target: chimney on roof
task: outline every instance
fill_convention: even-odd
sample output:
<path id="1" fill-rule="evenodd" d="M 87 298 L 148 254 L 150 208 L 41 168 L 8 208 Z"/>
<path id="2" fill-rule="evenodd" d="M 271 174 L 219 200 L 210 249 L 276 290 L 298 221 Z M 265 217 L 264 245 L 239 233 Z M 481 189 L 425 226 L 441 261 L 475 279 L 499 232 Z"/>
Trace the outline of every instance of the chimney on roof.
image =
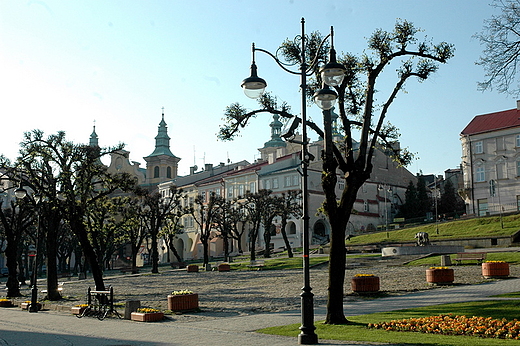
<path id="1" fill-rule="evenodd" d="M 517 102 L 517 106 L 516 109 L 519 110 L 520 110 L 520 100 L 515 101 Z"/>

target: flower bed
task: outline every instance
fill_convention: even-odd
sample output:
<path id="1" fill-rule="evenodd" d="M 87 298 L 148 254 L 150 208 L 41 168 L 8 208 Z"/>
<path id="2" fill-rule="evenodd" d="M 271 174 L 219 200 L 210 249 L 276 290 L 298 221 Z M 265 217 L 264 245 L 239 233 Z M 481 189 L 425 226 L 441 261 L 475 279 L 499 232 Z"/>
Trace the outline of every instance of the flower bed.
<path id="1" fill-rule="evenodd" d="M 199 308 L 198 294 L 194 293 L 190 291 L 185 290 L 183 291 L 173 291 L 171 294 L 167 296 L 168 304 L 168 309 L 172 311 L 182 311 L 195 310 Z"/>
<path id="2" fill-rule="evenodd" d="M 75 315 L 79 315 L 83 313 L 84 311 L 88 306 L 88 304 L 81 304 L 71 307 L 71 313 Z"/>
<path id="3" fill-rule="evenodd" d="M 431 267 L 426 270 L 426 282 L 434 284 L 449 284 L 453 283 L 454 279 L 454 270 L 450 268 L 446 267 Z"/>
<path id="4" fill-rule="evenodd" d="M 353 292 L 362 293 L 369 293 L 378 292 L 380 288 L 380 278 L 371 274 L 356 274 L 351 280 L 351 288 Z"/>
<path id="5" fill-rule="evenodd" d="M 0 299 L 0 307 L 12 307 L 13 305 L 12 301 L 8 299 Z"/>
<path id="6" fill-rule="evenodd" d="M 408 331 L 452 335 L 466 335 L 491 338 L 511 339 L 520 340 L 520 321 L 515 320 L 511 321 L 480 317 L 475 316 L 471 317 L 449 315 L 441 315 L 422 318 L 413 318 L 372 324 L 372 323 L 367 324 L 369 328 L 382 329 L 388 331 Z"/>
<path id="7" fill-rule="evenodd" d="M 509 264 L 504 261 L 487 261 L 482 264 L 482 273 L 483 277 L 487 279 L 494 278 L 506 278 L 510 275 Z"/>
<path id="8" fill-rule="evenodd" d="M 157 309 L 152 308 L 148 308 L 142 307 L 143 308 L 138 308 L 136 312 L 132 312 L 131 315 L 131 320 L 142 322 L 155 322 L 164 319 L 164 313 Z"/>
<path id="9" fill-rule="evenodd" d="M 28 310 L 31 303 L 30 301 L 24 301 L 26 302 L 21 303 L 20 307 L 25 310 Z M 41 303 L 37 302 L 36 304 L 38 312 L 40 309 L 41 311 L 43 307 Z"/>

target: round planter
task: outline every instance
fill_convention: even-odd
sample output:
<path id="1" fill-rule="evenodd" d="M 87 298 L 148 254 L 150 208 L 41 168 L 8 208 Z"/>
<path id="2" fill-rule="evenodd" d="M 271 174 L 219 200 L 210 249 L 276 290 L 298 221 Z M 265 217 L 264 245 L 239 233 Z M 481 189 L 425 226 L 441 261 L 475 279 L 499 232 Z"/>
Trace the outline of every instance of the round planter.
<path id="1" fill-rule="evenodd" d="M 217 266 L 219 272 L 228 271 L 230 271 L 230 265 L 228 264 L 219 264 L 218 267 Z"/>
<path id="2" fill-rule="evenodd" d="M 188 265 L 187 268 L 187 272 L 197 272 L 199 271 L 199 267 L 196 265 L 191 264 L 193 265 Z"/>
<path id="3" fill-rule="evenodd" d="M 454 279 L 454 270 L 450 268 L 430 268 L 426 270 L 426 280 L 428 283 L 437 284 L 449 284 L 453 283 Z"/>
<path id="4" fill-rule="evenodd" d="M 143 313 L 139 312 L 132 312 L 131 315 L 131 320 L 142 322 L 155 322 L 164 319 L 164 313 L 162 312 Z"/>
<path id="5" fill-rule="evenodd" d="M 510 272 L 509 267 L 509 263 L 505 262 L 486 262 L 482 263 L 482 273 L 483 277 L 487 279 L 496 278 L 506 278 L 509 276 Z"/>
<path id="6" fill-rule="evenodd" d="M 379 277 L 375 276 L 361 276 L 357 277 L 353 277 L 351 281 L 351 288 L 353 292 L 362 293 L 367 293 L 378 292 L 380 288 L 380 281 Z"/>
<path id="7" fill-rule="evenodd" d="M 10 300 L 3 300 L 1 301 L 0 302 L 0 307 L 12 307 L 13 305 L 12 301 Z"/>
<path id="8" fill-rule="evenodd" d="M 177 295 L 167 295 L 168 303 L 168 309 L 172 311 L 180 311 L 195 310 L 199 308 L 198 294 L 194 293 L 195 294 Z"/>

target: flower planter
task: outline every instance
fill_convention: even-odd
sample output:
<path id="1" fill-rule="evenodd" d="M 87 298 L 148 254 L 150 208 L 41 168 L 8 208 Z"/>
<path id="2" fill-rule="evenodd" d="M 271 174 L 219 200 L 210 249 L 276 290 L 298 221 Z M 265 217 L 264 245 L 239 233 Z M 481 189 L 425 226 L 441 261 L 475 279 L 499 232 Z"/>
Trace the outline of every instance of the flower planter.
<path id="1" fill-rule="evenodd" d="M 168 303 L 168 309 L 172 311 L 180 311 L 195 310 L 199 308 L 198 294 L 194 293 L 195 294 L 177 295 L 167 295 Z"/>
<path id="2" fill-rule="evenodd" d="M 73 306 L 75 307 L 71 307 L 71 313 L 75 315 L 79 315 L 83 313 L 85 311 L 86 307 L 87 306 Z"/>
<path id="3" fill-rule="evenodd" d="M 11 300 L 0 300 L 0 307 L 12 307 L 13 305 Z"/>
<path id="4" fill-rule="evenodd" d="M 453 283 L 454 279 L 454 270 L 450 268 L 430 268 L 426 270 L 426 280 L 428 283 L 437 284 L 449 284 Z"/>
<path id="5" fill-rule="evenodd" d="M 509 263 L 505 262 L 486 262 L 482 263 L 482 273 L 483 277 L 487 279 L 494 278 L 506 278 L 508 277 L 510 273 L 509 268 Z"/>
<path id="6" fill-rule="evenodd" d="M 197 272 L 199 271 L 199 267 L 196 265 L 191 264 L 193 265 L 188 265 L 187 268 L 187 272 Z"/>
<path id="7" fill-rule="evenodd" d="M 378 292 L 380 288 L 380 281 L 379 277 L 375 276 L 354 276 L 351 281 L 351 288 L 353 292 L 362 293 L 369 293 Z"/>
<path id="8" fill-rule="evenodd" d="M 21 303 L 20 307 L 24 310 L 28 310 L 29 308 L 30 302 L 24 302 L 22 303 Z M 36 303 L 38 311 L 43 309 L 41 308 L 43 307 L 41 303 Z"/>
<path id="9" fill-rule="evenodd" d="M 142 313 L 140 312 L 132 312 L 131 315 L 131 320 L 143 322 L 154 322 L 162 320 L 164 317 L 164 313 L 162 312 Z"/>
<path id="10" fill-rule="evenodd" d="M 226 271 L 230 271 L 230 265 L 226 263 L 227 264 L 219 264 L 217 267 L 218 271 L 221 272 Z"/>

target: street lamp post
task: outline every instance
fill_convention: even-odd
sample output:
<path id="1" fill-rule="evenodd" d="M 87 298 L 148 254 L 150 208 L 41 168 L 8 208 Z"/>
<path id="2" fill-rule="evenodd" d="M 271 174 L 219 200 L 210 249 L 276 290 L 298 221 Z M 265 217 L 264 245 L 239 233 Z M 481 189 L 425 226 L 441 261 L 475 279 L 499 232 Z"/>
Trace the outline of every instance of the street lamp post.
<path id="1" fill-rule="evenodd" d="M 302 17 L 301 24 L 301 36 L 300 67 L 298 72 L 287 69 L 276 56 L 266 50 L 258 48 L 252 43 L 252 55 L 251 76 L 243 80 L 241 85 L 246 95 L 251 98 L 259 98 L 264 91 L 267 85 L 266 81 L 258 76 L 255 60 L 255 52 L 259 51 L 267 54 L 272 57 L 281 68 L 286 72 L 300 76 L 302 139 L 301 143 L 302 149 L 302 197 L 303 231 L 303 269 L 304 279 L 301 296 L 301 314 L 302 322 L 298 338 L 299 344 L 315 344 L 319 341 L 315 332 L 314 319 L 313 294 L 310 284 L 309 241 L 308 176 L 308 168 L 310 157 L 308 150 L 306 105 L 307 100 L 307 76 L 311 76 L 318 61 L 317 57 L 308 65 L 305 58 L 306 45 L 305 26 L 305 21 Z M 333 33 L 331 28 L 331 33 L 325 37 L 320 44 L 320 48 L 330 36 L 331 40 L 330 61 L 319 69 L 325 85 L 336 86 L 342 83 L 345 71 L 343 65 L 337 63 L 332 39 Z M 313 96 L 319 107 L 329 112 L 338 96 L 335 92 L 325 87 Z M 297 121 L 291 124 L 298 126 Z"/>

